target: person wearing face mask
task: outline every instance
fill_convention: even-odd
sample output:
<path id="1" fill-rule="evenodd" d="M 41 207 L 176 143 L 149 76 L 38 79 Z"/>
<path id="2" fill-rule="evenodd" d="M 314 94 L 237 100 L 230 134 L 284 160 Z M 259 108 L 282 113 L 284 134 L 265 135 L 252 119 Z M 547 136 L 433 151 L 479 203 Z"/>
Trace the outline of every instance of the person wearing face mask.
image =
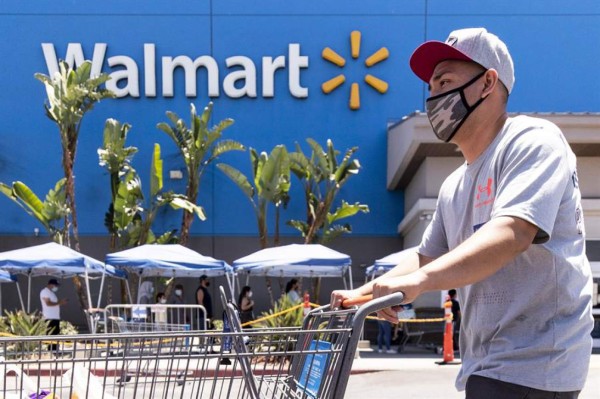
<path id="1" fill-rule="evenodd" d="M 154 315 L 154 322 L 159 324 L 163 324 L 167 323 L 167 312 L 166 307 L 152 307 L 152 311 Z M 167 300 L 165 295 L 163 292 L 159 292 L 156 296 L 156 304 L 161 305 L 167 305 Z"/>
<path id="2" fill-rule="evenodd" d="M 429 84 L 430 97 L 425 104 L 433 131 L 440 140 L 456 145 L 466 161 L 445 180 L 441 187 L 434 215 L 414 256 L 382 276 L 355 290 L 331 292 L 331 306 L 339 307 L 343 299 L 368 294 L 378 297 L 395 292 L 404 292 L 404 303 L 413 302 L 421 293 L 458 287 L 461 304 L 460 349 L 462 365 L 456 381 L 457 390 L 466 390 L 466 398 L 506 399 L 521 398 L 577 398 L 587 376 L 592 345 L 591 286 L 591 269 L 585 253 L 585 233 L 575 156 L 559 128 L 546 120 L 524 116 L 508 117 L 506 108 L 515 80 L 512 58 L 504 42 L 482 27 L 452 31 L 445 42 L 429 41 L 418 47 L 411 56 L 410 67 L 419 78 Z M 393 322 L 397 316 L 397 308 L 378 311 L 379 316 Z"/>
<path id="3" fill-rule="evenodd" d="M 47 335 L 60 335 L 60 307 L 68 303 L 67 299 L 63 299 L 59 300 L 56 294 L 60 285 L 57 279 L 54 278 L 49 280 L 46 286 L 40 291 L 40 298 L 42 309 L 42 316 L 47 322 Z M 48 349 L 52 351 L 57 351 L 57 344 L 50 344 Z"/>
<path id="4" fill-rule="evenodd" d="M 241 291 L 239 296 L 237 305 L 240 313 L 240 319 L 242 324 L 249 322 L 254 320 L 254 314 L 253 312 L 254 302 L 252 299 L 252 291 L 250 286 L 244 286 Z M 250 325 L 244 327 L 250 328 Z"/>
<path id="5" fill-rule="evenodd" d="M 182 305 L 186 304 L 184 297 L 184 292 L 182 284 L 177 284 L 174 288 L 173 294 L 169 302 L 175 305 Z M 171 319 L 172 317 L 171 323 L 180 324 L 190 323 L 187 318 L 185 310 L 182 308 L 176 308 L 171 313 Z"/>

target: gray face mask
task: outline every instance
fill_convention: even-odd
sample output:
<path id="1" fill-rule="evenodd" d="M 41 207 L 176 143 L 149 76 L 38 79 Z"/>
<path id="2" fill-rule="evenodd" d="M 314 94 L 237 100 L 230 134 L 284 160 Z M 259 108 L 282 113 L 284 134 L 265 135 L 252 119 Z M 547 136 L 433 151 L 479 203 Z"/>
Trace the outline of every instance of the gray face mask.
<path id="1" fill-rule="evenodd" d="M 441 94 L 431 97 L 426 100 L 426 108 L 428 117 L 434 132 L 439 139 L 445 142 L 449 142 L 472 112 L 481 104 L 486 97 L 479 99 L 475 104 L 471 106 L 467 103 L 464 90 L 478 80 L 487 71 L 484 71 L 465 84 L 457 88 Z"/>

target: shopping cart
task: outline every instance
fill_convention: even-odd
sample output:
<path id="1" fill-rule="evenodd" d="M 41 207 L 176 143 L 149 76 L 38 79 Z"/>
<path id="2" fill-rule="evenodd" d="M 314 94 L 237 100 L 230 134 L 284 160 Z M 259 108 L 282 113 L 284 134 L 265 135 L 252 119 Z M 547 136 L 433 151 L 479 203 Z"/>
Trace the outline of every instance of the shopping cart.
<path id="1" fill-rule="evenodd" d="M 302 327 L 242 330 L 235 308 L 229 303 L 225 306 L 233 332 L 199 331 L 142 332 L 67 336 L 6 338 L 0 341 L 0 398 L 40 398 L 49 393 L 58 399 L 191 398 L 343 398 L 362 326 L 366 316 L 377 309 L 401 303 L 401 294 L 376 300 L 362 307 L 345 310 L 332 310 L 327 306 L 315 309 L 306 317 Z M 215 352 L 204 350 L 206 341 L 215 342 Z M 58 345 L 59 357 L 48 351 L 48 346 Z"/>
<path id="2" fill-rule="evenodd" d="M 381 309 L 400 304 L 404 296 L 400 293 L 370 301 L 359 308 L 355 306 L 349 309 L 331 309 L 328 305 L 317 308 L 309 312 L 300 328 L 242 329 L 236 308 L 231 301 L 227 301 L 223 288 L 221 286 L 221 295 L 232 330 L 232 346 L 245 378 L 249 396 L 255 398 L 343 398 L 365 319 L 371 313 Z"/>

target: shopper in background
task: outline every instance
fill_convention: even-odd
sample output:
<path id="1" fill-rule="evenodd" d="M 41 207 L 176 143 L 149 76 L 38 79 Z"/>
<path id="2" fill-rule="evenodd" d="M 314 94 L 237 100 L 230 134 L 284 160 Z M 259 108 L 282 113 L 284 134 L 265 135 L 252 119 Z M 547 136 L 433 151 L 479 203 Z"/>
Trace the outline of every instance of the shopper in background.
<path id="1" fill-rule="evenodd" d="M 300 285 L 299 286 L 299 281 L 296 279 L 291 279 L 286 285 L 285 292 L 287 296 L 292 303 L 298 303 L 302 301 L 302 299 L 299 293 Z"/>
<path id="2" fill-rule="evenodd" d="M 387 354 L 395 353 L 391 348 L 392 325 L 389 321 L 385 320 L 378 320 L 378 335 L 377 337 L 378 353 L 383 353 L 383 344 L 385 344 Z"/>
<path id="3" fill-rule="evenodd" d="M 59 300 L 56 294 L 58 291 L 60 285 L 57 279 L 50 279 L 45 288 L 42 289 L 40 293 L 40 300 L 42 308 L 42 316 L 47 322 L 48 327 L 47 331 L 48 335 L 60 335 L 60 306 L 66 305 L 68 301 L 64 299 Z M 57 344 L 52 344 L 47 348 L 52 351 L 57 351 Z"/>
<path id="4" fill-rule="evenodd" d="M 154 317 L 154 322 L 156 323 L 163 324 L 167 323 L 167 311 L 166 306 L 154 306 L 152 310 Z M 167 305 L 167 300 L 165 294 L 161 292 L 156 295 L 156 305 Z"/>
<path id="5" fill-rule="evenodd" d="M 170 315 L 171 319 L 171 323 L 180 324 L 188 324 L 190 321 L 187 313 L 183 307 L 171 309 Z M 177 305 L 185 305 L 186 303 L 184 296 L 184 289 L 182 284 L 177 284 L 174 288 L 173 293 L 169 302 L 170 304 Z"/>
<path id="6" fill-rule="evenodd" d="M 239 296 L 237 305 L 240 313 L 240 319 L 242 324 L 249 322 L 254 320 L 254 315 L 253 311 L 254 305 L 254 301 L 252 298 L 252 291 L 250 286 L 244 286 L 241 291 Z M 251 327 L 250 325 L 246 327 Z"/>
<path id="7" fill-rule="evenodd" d="M 199 321 L 199 325 L 204 329 L 204 323 L 206 322 L 206 329 L 212 329 L 212 322 L 213 314 L 212 299 L 208 287 L 210 286 L 210 282 L 207 275 L 202 275 L 199 280 L 200 284 L 196 292 L 196 303 L 203 306 L 206 310 L 206 321 L 203 316 L 202 315 Z"/>

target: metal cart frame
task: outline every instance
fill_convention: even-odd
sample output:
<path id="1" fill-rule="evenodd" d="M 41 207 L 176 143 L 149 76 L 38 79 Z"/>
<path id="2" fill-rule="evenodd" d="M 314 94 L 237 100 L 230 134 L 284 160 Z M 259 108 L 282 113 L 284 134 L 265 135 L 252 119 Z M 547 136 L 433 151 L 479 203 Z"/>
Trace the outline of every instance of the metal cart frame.
<path id="1" fill-rule="evenodd" d="M 283 328 L 242 330 L 237 312 L 231 303 L 227 303 L 226 310 L 233 331 L 189 331 L 143 332 L 65 336 L 23 337 L 0 339 L 0 397 L 14 399 L 41 397 L 48 392 L 61 399 L 182 398 L 310 398 L 314 399 L 343 398 L 364 319 L 370 313 L 378 309 L 398 304 L 403 299 L 399 294 L 391 297 L 381 298 L 359 308 L 344 310 L 332 310 L 325 306 L 311 311 L 300 328 Z M 206 350 L 207 341 L 215 342 L 215 352 Z M 58 345 L 58 350 L 55 354 L 48 350 L 49 345 Z"/>

